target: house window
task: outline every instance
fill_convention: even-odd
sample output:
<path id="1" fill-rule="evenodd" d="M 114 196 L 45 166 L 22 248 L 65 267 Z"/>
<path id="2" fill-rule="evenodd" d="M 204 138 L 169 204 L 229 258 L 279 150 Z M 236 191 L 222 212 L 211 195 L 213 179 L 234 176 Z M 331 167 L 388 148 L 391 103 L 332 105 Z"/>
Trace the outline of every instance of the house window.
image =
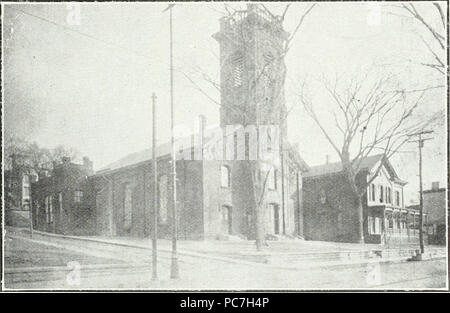
<path id="1" fill-rule="evenodd" d="M 373 234 L 373 227 L 374 229 L 373 225 L 374 223 L 373 218 L 372 216 L 368 216 L 368 232 L 369 234 Z"/>
<path id="2" fill-rule="evenodd" d="M 368 233 L 372 235 L 377 235 L 381 234 L 381 219 L 380 217 L 376 217 L 368 216 Z"/>
<path id="3" fill-rule="evenodd" d="M 81 203 L 83 199 L 83 191 L 76 190 L 75 192 L 74 190 L 74 202 L 77 203 Z"/>
<path id="4" fill-rule="evenodd" d="M 399 206 L 400 206 L 400 195 L 399 191 L 395 191 L 395 197 L 396 205 Z"/>
<path id="5" fill-rule="evenodd" d="M 380 217 L 375 217 L 375 234 L 381 234 L 382 225 L 382 221 Z"/>
<path id="6" fill-rule="evenodd" d="M 384 188 L 381 184 L 380 187 L 380 199 L 379 197 L 380 203 L 382 203 L 384 202 Z"/>
<path id="7" fill-rule="evenodd" d="M 277 188 L 277 171 L 276 169 L 272 169 L 268 174 L 267 182 L 269 190 L 276 190 Z"/>
<path id="8" fill-rule="evenodd" d="M 392 203 L 391 198 L 391 189 L 392 188 L 388 187 L 386 189 L 386 202 L 390 204 Z"/>
<path id="9" fill-rule="evenodd" d="M 167 175 L 161 175 L 159 179 L 158 187 L 159 195 L 159 210 L 158 215 L 159 223 L 163 224 L 167 223 L 168 217 L 168 179 Z"/>
<path id="10" fill-rule="evenodd" d="M 224 187 L 230 187 L 230 170 L 228 166 L 223 165 L 220 167 L 221 181 L 221 186 Z"/>
<path id="11" fill-rule="evenodd" d="M 371 184 L 371 200 L 375 202 L 376 196 L 376 191 L 375 184 Z"/>

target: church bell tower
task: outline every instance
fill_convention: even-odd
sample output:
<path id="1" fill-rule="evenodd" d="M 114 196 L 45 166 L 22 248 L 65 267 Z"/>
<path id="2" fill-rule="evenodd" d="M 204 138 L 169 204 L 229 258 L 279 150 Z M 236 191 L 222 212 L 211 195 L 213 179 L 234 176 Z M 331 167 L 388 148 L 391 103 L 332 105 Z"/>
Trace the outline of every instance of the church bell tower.
<path id="1" fill-rule="evenodd" d="M 212 36 L 220 44 L 220 63 L 221 109 L 220 114 L 221 126 L 241 124 L 242 125 L 280 125 L 284 137 L 286 133 L 285 124 L 286 109 L 284 95 L 284 84 L 286 68 L 284 61 L 284 46 L 289 34 L 283 30 L 280 17 L 274 15 L 264 8 L 254 4 L 248 4 L 246 10 L 239 10 L 230 15 L 220 19 L 220 31 Z"/>

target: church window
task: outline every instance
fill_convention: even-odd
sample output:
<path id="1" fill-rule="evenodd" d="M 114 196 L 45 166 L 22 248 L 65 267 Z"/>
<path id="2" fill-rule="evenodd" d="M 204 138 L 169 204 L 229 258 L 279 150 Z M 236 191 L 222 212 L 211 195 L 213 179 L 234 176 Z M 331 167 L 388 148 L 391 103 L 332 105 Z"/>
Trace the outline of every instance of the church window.
<path id="1" fill-rule="evenodd" d="M 224 187 L 230 187 L 230 170 L 228 166 L 223 165 L 220 167 L 221 181 L 221 186 Z"/>
<path id="2" fill-rule="evenodd" d="M 161 175 L 159 179 L 159 214 L 158 218 L 160 223 L 167 223 L 168 215 L 168 179 L 167 175 Z"/>
<path id="3" fill-rule="evenodd" d="M 233 61 L 233 74 L 232 72 L 233 78 L 233 83 L 234 87 L 238 87 L 242 86 L 243 81 L 243 77 L 244 65 L 243 58 L 241 54 L 237 54 Z"/>
<path id="4" fill-rule="evenodd" d="M 277 188 L 277 170 L 275 169 L 273 169 L 269 172 L 267 180 L 268 188 L 271 190 L 276 190 Z"/>
<path id="5" fill-rule="evenodd" d="M 273 56 L 271 53 L 265 53 L 263 57 L 264 57 L 264 66 L 262 76 L 263 82 L 265 87 L 269 87 L 271 82 L 271 76 L 273 64 L 274 57 Z"/>
<path id="6" fill-rule="evenodd" d="M 123 220 L 124 226 L 123 226 L 125 230 L 129 230 L 131 228 L 132 224 L 132 192 L 131 185 L 127 182 L 124 186 L 124 215 Z"/>

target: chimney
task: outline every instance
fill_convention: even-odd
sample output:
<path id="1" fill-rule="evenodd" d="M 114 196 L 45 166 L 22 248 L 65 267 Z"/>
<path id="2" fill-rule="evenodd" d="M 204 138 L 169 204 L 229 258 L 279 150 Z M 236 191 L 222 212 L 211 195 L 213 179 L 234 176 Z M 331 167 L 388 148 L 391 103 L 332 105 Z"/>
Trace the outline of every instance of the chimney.
<path id="1" fill-rule="evenodd" d="M 88 175 L 93 174 L 93 162 L 86 156 L 84 156 L 82 160 L 83 160 L 83 165 L 86 170 L 86 171 L 90 174 Z"/>
<path id="2" fill-rule="evenodd" d="M 329 164 L 329 156 L 327 153 L 326 158 L 326 163 L 324 164 Z"/>
<path id="3" fill-rule="evenodd" d="M 432 190 L 435 191 L 439 190 L 439 181 L 435 181 L 437 182 L 432 182 Z"/>

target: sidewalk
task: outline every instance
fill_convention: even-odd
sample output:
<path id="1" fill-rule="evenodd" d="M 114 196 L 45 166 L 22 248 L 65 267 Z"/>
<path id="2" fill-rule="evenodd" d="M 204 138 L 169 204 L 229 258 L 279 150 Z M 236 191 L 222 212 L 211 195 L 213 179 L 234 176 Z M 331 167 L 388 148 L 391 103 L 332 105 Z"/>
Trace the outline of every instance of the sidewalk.
<path id="1" fill-rule="evenodd" d="M 233 241 L 191 241 L 181 240 L 177 241 L 179 255 L 188 257 L 203 258 L 230 263 L 237 263 L 257 266 L 281 267 L 287 269 L 338 266 L 348 266 L 363 265 L 374 262 L 403 262 L 415 254 L 416 246 L 407 246 L 396 248 L 382 246 L 374 244 L 362 244 L 326 242 L 287 239 L 278 241 L 270 241 L 268 246 L 262 251 L 256 251 L 254 241 L 239 240 Z M 96 236 L 66 236 L 39 232 L 35 233 L 51 237 L 66 239 L 84 240 L 94 242 L 147 249 L 151 250 L 151 239 L 147 238 L 108 237 Z M 424 259 L 446 258 L 446 247 L 440 247 L 426 246 Z M 171 240 L 158 239 L 158 251 L 171 255 Z M 27 229 L 20 232 L 28 232 Z"/>

